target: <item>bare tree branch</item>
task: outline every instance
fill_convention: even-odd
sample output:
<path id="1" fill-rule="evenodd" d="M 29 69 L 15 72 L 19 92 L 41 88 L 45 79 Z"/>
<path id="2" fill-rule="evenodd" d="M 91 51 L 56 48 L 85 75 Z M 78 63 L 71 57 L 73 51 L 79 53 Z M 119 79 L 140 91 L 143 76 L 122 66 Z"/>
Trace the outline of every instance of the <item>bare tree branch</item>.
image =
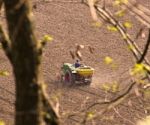
<path id="1" fill-rule="evenodd" d="M 136 4 L 136 7 L 141 10 L 145 13 L 150 16 L 150 10 L 145 7 L 144 6 L 140 4 Z"/>
<path id="2" fill-rule="evenodd" d="M 83 120 L 81 122 L 82 125 L 85 125 L 88 119 L 88 111 L 92 108 L 98 105 L 100 106 L 105 105 L 106 105 L 102 110 L 101 108 L 100 112 L 95 113 L 93 119 L 97 118 L 97 117 L 101 116 L 108 111 L 112 109 L 116 106 L 122 103 L 125 99 L 129 97 L 131 91 L 136 84 L 136 82 L 132 82 L 129 86 L 125 92 L 118 96 L 113 99 L 109 100 L 111 101 L 97 102 L 92 104 L 85 109 L 82 110 L 71 114 L 69 115 L 68 116 L 69 119 L 73 119 L 71 118 L 77 115 L 82 115 L 83 113 L 84 117 Z M 145 79 L 144 77 L 143 79 Z M 79 122 L 78 120 L 77 122 Z"/>
<path id="3" fill-rule="evenodd" d="M 113 108 L 115 112 L 119 117 L 133 125 L 135 125 L 135 123 L 126 118 L 120 114 L 118 110 L 115 108 Z"/>
<path id="4" fill-rule="evenodd" d="M 99 17 L 100 17 L 104 20 L 118 29 L 118 30 L 122 36 L 128 47 L 132 47 L 132 49 L 130 49 L 132 53 L 136 59 L 137 60 L 139 60 L 142 54 L 142 53 L 137 44 L 132 40 L 128 34 L 127 35 L 126 29 L 123 25 L 114 18 L 112 14 L 105 9 L 105 10 L 102 8 L 97 4 L 94 5 L 94 6 L 97 11 L 98 11 Z M 145 56 L 144 59 L 143 59 L 146 64 L 150 66 L 150 62 L 149 61 Z M 85 1 L 84 4 L 88 6 L 88 5 Z"/>
<path id="5" fill-rule="evenodd" d="M 0 27 L 0 41 L 4 50 L 5 53 L 10 60 L 11 62 L 12 60 L 11 48 L 9 39 L 7 38 L 3 30 L 1 24 Z"/>
<path id="6" fill-rule="evenodd" d="M 87 0 L 88 2 L 88 4 L 90 9 L 91 15 L 94 21 L 98 21 L 98 19 L 96 11 L 94 7 L 94 3 L 95 5 L 94 0 Z"/>
<path id="7" fill-rule="evenodd" d="M 104 10 L 98 6 L 95 6 L 96 8 L 99 12 L 99 14 L 105 16 L 109 22 L 111 24 L 116 27 L 124 39 L 124 40 L 128 46 L 132 46 L 133 48 L 131 49 L 131 53 L 132 52 L 136 59 L 136 60 L 140 60 L 139 59 L 142 54 L 142 53 L 138 46 L 137 45 L 130 37 L 126 32 L 126 31 L 123 25 L 114 19 L 113 17 L 108 11 Z M 144 62 L 148 65 L 150 65 L 150 63 L 149 63 L 148 59 L 144 58 Z"/>
<path id="8" fill-rule="evenodd" d="M 43 101 L 42 99 L 43 102 L 44 114 L 43 113 L 44 121 L 45 121 L 47 125 L 58 125 L 59 123 L 58 118 L 58 114 L 56 114 L 56 111 L 51 107 L 53 107 L 51 103 L 48 98 L 48 96 L 44 89 L 44 87 L 45 86 L 41 85 L 42 97 Z"/>
<path id="9" fill-rule="evenodd" d="M 121 101 L 125 99 L 126 97 L 130 92 L 136 83 L 137 82 L 132 82 L 134 83 L 131 83 L 126 91 L 120 95 L 110 101 L 104 102 L 100 102 L 94 103 L 86 108 L 84 111 L 88 110 L 97 105 L 110 105 L 109 107 L 113 107 L 111 105 L 114 105 L 113 108 L 116 104 L 118 105 Z"/>
<path id="10" fill-rule="evenodd" d="M 122 6 L 123 8 L 127 8 L 133 15 L 135 15 L 136 18 L 141 22 L 148 27 L 150 27 L 150 19 L 149 15 L 150 13 L 150 9 L 148 12 L 148 9 L 147 9 L 141 5 L 139 7 L 139 5 L 136 1 L 133 5 L 131 2 L 126 2 L 128 3 L 123 3 Z"/>
<path id="11" fill-rule="evenodd" d="M 143 53 L 141 56 L 141 58 L 136 62 L 138 63 L 142 63 L 142 62 L 144 59 L 148 51 L 150 43 L 150 28 L 149 31 L 148 39 L 145 46 Z"/>
<path id="12" fill-rule="evenodd" d="M 102 115 L 115 107 L 120 104 L 127 98 L 130 96 L 130 93 L 136 83 L 137 82 L 132 82 L 134 83 L 131 83 L 127 90 L 122 94 L 119 96 L 115 98 L 110 101 L 106 102 L 98 102 L 91 105 L 83 111 L 86 111 L 92 108 L 97 105 L 107 105 L 105 108 L 101 109 L 101 111 L 94 114 L 93 118 L 91 119 L 96 119 L 97 117 L 101 117 Z M 85 125 L 88 119 L 88 116 L 86 112 L 83 120 L 81 123 L 83 125 Z"/>
<path id="13" fill-rule="evenodd" d="M 99 102 L 94 103 L 90 105 L 86 108 L 80 111 L 72 113 L 73 114 L 69 115 L 68 116 L 69 119 L 73 119 L 74 121 L 73 117 L 77 115 L 81 115 L 82 117 L 84 114 L 84 117 L 82 121 L 80 123 L 83 125 L 85 125 L 88 119 L 88 113 L 90 109 L 98 105 L 100 106 L 104 106 L 102 105 L 106 106 L 104 108 L 99 111 L 101 112 L 96 112 L 93 117 L 93 119 L 97 119 L 95 118 L 100 117 L 105 113 L 110 110 L 119 105 L 126 99 L 131 95 L 133 94 L 131 92 L 136 84 L 136 82 L 132 82 L 125 91 L 118 96 L 114 98 L 109 101 Z M 143 78 L 141 79 L 143 80 L 147 78 L 145 77 Z M 78 122 L 80 121 L 75 121 Z"/>

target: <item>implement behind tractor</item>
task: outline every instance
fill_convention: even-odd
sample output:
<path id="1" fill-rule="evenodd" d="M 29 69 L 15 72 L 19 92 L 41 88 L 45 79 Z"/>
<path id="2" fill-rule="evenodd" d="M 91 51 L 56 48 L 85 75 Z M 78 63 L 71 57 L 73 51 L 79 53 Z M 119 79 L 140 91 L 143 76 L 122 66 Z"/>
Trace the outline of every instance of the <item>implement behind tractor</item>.
<path id="1" fill-rule="evenodd" d="M 92 81 L 92 77 L 94 70 L 94 69 L 88 66 L 83 65 L 79 66 L 81 67 L 75 68 L 75 65 L 73 64 L 68 63 L 64 63 L 62 67 L 62 82 L 67 83 L 71 85 L 72 84 L 79 83 L 90 84 Z"/>

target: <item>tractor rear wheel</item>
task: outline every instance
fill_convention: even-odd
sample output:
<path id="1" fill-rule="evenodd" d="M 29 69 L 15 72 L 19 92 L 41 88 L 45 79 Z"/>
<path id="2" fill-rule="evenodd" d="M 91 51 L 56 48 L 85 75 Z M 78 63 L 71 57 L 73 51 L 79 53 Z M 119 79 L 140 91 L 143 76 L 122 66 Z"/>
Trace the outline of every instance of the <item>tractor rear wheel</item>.
<path id="1" fill-rule="evenodd" d="M 87 82 L 86 81 L 86 85 L 90 85 L 92 82 L 92 80 L 91 80 Z"/>
<path id="2" fill-rule="evenodd" d="M 65 84 L 70 86 L 74 84 L 75 82 L 75 78 L 74 73 L 73 75 L 69 69 L 68 71 L 66 71 L 64 79 Z"/>
<path id="3" fill-rule="evenodd" d="M 88 81 L 83 80 L 85 81 L 83 82 L 87 85 L 90 85 L 92 82 L 92 76 L 91 79 L 90 77 Z"/>

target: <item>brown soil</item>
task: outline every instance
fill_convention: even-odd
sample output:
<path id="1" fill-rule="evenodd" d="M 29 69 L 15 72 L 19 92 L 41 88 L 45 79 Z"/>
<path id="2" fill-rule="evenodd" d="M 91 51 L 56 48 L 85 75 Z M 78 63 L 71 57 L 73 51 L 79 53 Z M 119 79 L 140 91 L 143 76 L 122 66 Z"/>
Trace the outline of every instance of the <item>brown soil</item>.
<path id="1" fill-rule="evenodd" d="M 42 68 L 45 81 L 48 85 L 48 91 L 51 98 L 52 98 L 56 95 L 59 95 L 60 103 L 60 108 L 61 114 L 67 113 L 69 112 L 78 111 L 99 100 L 104 100 L 105 92 L 100 89 L 100 86 L 104 83 L 111 83 L 115 81 L 119 82 L 123 88 L 125 86 L 130 82 L 129 72 L 129 68 L 131 68 L 134 63 L 134 59 L 132 54 L 128 50 L 126 45 L 118 33 L 111 32 L 107 30 L 105 25 L 100 28 L 93 27 L 92 24 L 93 22 L 91 18 L 90 12 L 88 7 L 80 3 L 47 2 L 42 2 L 45 0 L 33 0 L 33 4 L 37 5 L 37 9 L 33 9 L 37 39 L 41 39 L 43 35 L 48 34 L 52 35 L 54 38 L 54 42 L 48 43 L 44 50 Z M 69 53 L 70 50 L 74 50 L 76 44 L 81 44 L 85 45 L 85 49 L 82 51 L 83 55 L 83 63 L 92 66 L 95 70 L 95 72 L 91 86 L 85 86 L 63 87 L 59 81 L 58 77 L 62 63 L 67 62 L 74 63 Z M 132 105 L 133 106 L 129 107 L 127 101 L 120 105 L 116 108 L 119 114 L 112 110 L 106 113 L 106 115 L 95 120 L 95 125 L 132 125 L 136 123 L 137 119 L 143 118 L 147 115 L 149 115 L 144 112 L 144 108 L 148 107 L 148 101 L 142 101 L 138 98 L 133 96 L 131 100 L 132 100 Z M 0 119 L 4 120 L 8 125 L 13 125 L 14 121 L 14 115 L 15 89 L 15 84 L 13 79 L 11 67 L 9 63 L 2 50 L 0 50 L 0 70 L 6 70 L 10 72 L 10 76 L 6 77 L 0 77 Z M 136 21 L 136 19 L 128 14 L 121 20 L 129 20 L 133 22 L 133 28 L 129 32 L 134 39 L 136 33 L 141 26 L 140 22 Z M 109 56 L 113 58 L 115 63 L 118 67 L 117 69 L 113 70 L 103 62 L 105 56 Z M 74 125 L 83 118 L 75 116 L 77 117 L 65 119 L 65 125 Z M 142 48 L 147 38 L 137 40 L 137 44 Z M 143 0 L 142 3 L 144 5 L 148 8 L 150 7 L 150 0 Z M 88 45 L 89 45 L 95 48 L 93 55 L 88 50 Z M 91 111 L 101 111 L 102 106 L 97 106 Z M 3 14 L 0 18 L 5 27 L 5 18 Z M 89 125 L 94 124 L 94 123 L 89 122 Z M 150 58 L 150 51 L 148 56 Z M 112 96 L 116 96 L 115 94 Z"/>

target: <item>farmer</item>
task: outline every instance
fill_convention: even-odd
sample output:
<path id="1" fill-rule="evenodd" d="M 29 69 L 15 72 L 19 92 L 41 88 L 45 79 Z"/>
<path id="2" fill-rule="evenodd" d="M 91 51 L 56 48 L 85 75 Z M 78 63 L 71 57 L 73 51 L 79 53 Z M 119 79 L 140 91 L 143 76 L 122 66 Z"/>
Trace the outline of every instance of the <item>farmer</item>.
<path id="1" fill-rule="evenodd" d="M 80 60 L 76 60 L 75 64 L 75 68 L 77 68 L 81 66 L 81 65 L 79 61 Z"/>

